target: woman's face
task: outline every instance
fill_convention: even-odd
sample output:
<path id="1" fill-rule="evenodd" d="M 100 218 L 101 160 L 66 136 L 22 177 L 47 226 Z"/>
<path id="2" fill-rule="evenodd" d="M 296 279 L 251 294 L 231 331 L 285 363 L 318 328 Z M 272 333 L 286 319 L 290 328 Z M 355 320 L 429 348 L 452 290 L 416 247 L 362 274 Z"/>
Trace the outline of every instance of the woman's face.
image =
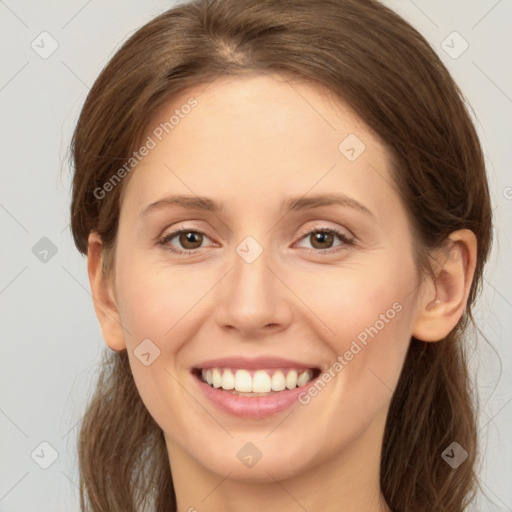
<path id="1" fill-rule="evenodd" d="M 388 155 L 383 145 L 346 106 L 311 84 L 285 82 L 277 76 L 252 76 L 220 79 L 182 94 L 161 110 L 148 127 L 145 150 L 127 185 L 121 209 L 115 265 L 115 299 L 135 381 L 144 403 L 165 434 L 171 463 L 185 460 L 220 475 L 262 481 L 293 476 L 357 449 L 365 464 L 378 461 L 386 415 L 416 322 L 420 280 L 413 259 L 413 242 L 408 219 L 392 181 Z M 242 392 L 257 391 L 257 396 L 233 393 L 233 384 Z"/>

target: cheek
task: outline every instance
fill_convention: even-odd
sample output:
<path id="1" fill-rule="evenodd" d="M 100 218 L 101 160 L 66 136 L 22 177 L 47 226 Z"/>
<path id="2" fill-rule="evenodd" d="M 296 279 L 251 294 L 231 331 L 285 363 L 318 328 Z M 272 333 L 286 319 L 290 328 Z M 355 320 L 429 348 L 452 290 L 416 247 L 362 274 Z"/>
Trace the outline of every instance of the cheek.
<path id="1" fill-rule="evenodd" d="M 133 347 L 145 338 L 150 338 L 161 347 L 166 346 L 174 340 L 179 338 L 179 334 L 187 323 L 193 316 L 200 300 L 207 292 L 209 287 L 207 275 L 196 276 L 184 266 L 175 269 L 154 267 L 149 266 L 145 263 L 126 259 L 125 264 L 120 266 L 118 290 L 119 294 L 119 309 L 123 322 L 129 332 L 127 336 L 127 344 Z"/>
<path id="2" fill-rule="evenodd" d="M 357 340 L 362 348 L 368 348 L 372 340 L 383 340 L 379 345 L 384 345 L 388 340 L 404 338 L 404 330 L 400 326 L 409 326 L 407 299 L 416 277 L 410 262 L 381 258 L 361 267 L 339 266 L 311 267 L 305 266 L 281 268 L 278 273 L 287 286 L 275 287 L 275 293 L 283 295 L 274 299 L 286 301 L 295 313 L 294 322 L 302 324 L 319 340 L 325 340 L 339 355 L 351 349 L 353 340 Z M 178 344 L 185 343 L 188 334 L 193 333 L 194 328 L 200 329 L 201 322 L 215 314 L 215 307 L 221 287 L 215 290 L 215 286 L 225 273 L 225 268 L 208 264 L 167 266 L 160 264 L 150 265 L 141 258 L 122 256 L 118 262 L 118 277 L 119 307 L 123 323 L 129 332 L 126 343 L 133 348 L 144 339 L 149 338 L 170 354 L 178 349 Z"/>
<path id="3" fill-rule="evenodd" d="M 414 285 L 417 275 L 412 261 L 388 259 L 381 259 L 363 268 L 340 268 L 327 272 L 305 275 L 300 279 L 296 278 L 293 289 L 309 309 L 304 309 L 305 328 L 315 327 L 315 338 L 329 346 L 331 357 L 327 364 L 330 371 L 324 380 L 330 382 L 348 402 L 353 403 L 354 409 L 359 411 L 362 403 L 369 411 L 379 409 L 391 396 L 399 377 L 410 341 L 414 310 Z"/>
<path id="4" fill-rule="evenodd" d="M 324 364 L 332 366 L 340 355 L 343 359 L 343 380 L 347 386 L 363 391 L 378 382 L 393 389 L 396 384 L 410 338 L 412 286 L 416 279 L 412 261 L 380 257 L 362 266 L 288 266 L 279 270 L 279 275 L 287 286 L 275 287 L 276 299 L 286 301 L 294 312 L 292 329 L 301 329 L 314 339 L 310 344 L 312 360 L 318 361 L 318 353 L 330 354 L 330 360 L 323 359 Z M 171 372 L 176 366 L 178 353 L 201 329 L 206 320 L 211 323 L 221 288 L 214 288 L 227 269 L 211 264 L 165 266 L 161 264 L 150 265 L 143 258 L 121 252 L 116 268 L 121 319 L 128 332 L 126 339 L 135 379 L 141 384 L 141 395 L 152 379 L 157 380 L 156 371 L 168 368 Z M 161 354 L 151 367 L 152 374 L 133 357 L 133 352 L 144 339 L 150 339 L 160 348 Z"/>
<path id="5" fill-rule="evenodd" d="M 410 341 L 411 309 L 408 304 L 396 301 L 392 303 L 383 303 L 381 307 L 369 308 L 365 314 L 355 318 L 352 327 L 351 334 L 344 338 L 338 345 L 338 354 L 344 367 L 343 371 L 346 388 L 362 393 L 360 397 L 364 397 L 365 390 L 374 392 L 379 388 L 382 396 L 390 395 L 396 385 Z M 369 399 L 372 395 L 366 395 L 365 399 Z"/>
<path id="6" fill-rule="evenodd" d="M 284 279 L 305 307 L 301 308 L 301 317 L 311 325 L 321 326 L 321 330 L 318 334 L 324 339 L 339 340 L 332 343 L 342 350 L 348 341 L 359 337 L 364 344 L 365 337 L 372 337 L 367 328 L 375 335 L 374 325 L 379 332 L 389 332 L 408 322 L 411 300 L 414 295 L 413 284 L 417 278 L 413 266 L 405 261 L 375 260 L 363 266 L 327 267 L 316 272 L 290 272 L 284 275 Z"/>
<path id="7" fill-rule="evenodd" d="M 187 333 L 191 325 L 187 313 L 197 301 L 185 288 L 187 281 L 181 272 L 158 273 L 151 269 L 125 260 L 126 267 L 120 267 L 118 287 L 119 301 L 118 305 L 122 323 L 125 328 L 125 339 L 131 369 L 138 392 L 147 410 L 159 426 L 165 430 L 173 426 L 173 430 L 183 437 L 187 435 L 187 428 L 182 428 L 179 411 L 183 411 L 190 407 L 186 394 L 180 392 L 178 381 L 180 376 L 176 368 L 176 362 L 179 351 L 187 339 Z M 127 273 L 122 269 L 131 269 Z"/>

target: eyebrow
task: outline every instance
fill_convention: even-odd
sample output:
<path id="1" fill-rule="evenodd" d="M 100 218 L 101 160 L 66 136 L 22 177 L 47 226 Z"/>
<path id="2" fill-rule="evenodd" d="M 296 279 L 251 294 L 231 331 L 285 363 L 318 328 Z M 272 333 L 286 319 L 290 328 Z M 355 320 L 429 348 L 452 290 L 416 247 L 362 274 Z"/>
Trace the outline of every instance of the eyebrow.
<path id="1" fill-rule="evenodd" d="M 339 205 L 353 208 L 371 217 L 375 217 L 373 213 L 364 205 L 356 200 L 345 195 L 325 194 L 306 197 L 290 198 L 285 200 L 281 206 L 281 211 L 295 211 L 311 209 L 324 206 Z M 218 203 L 207 197 L 201 196 L 194 196 L 174 195 L 162 198 L 150 204 L 141 212 L 140 216 L 145 216 L 153 211 L 167 208 L 172 206 L 176 206 L 192 210 L 202 210 L 220 214 L 224 205 Z"/>

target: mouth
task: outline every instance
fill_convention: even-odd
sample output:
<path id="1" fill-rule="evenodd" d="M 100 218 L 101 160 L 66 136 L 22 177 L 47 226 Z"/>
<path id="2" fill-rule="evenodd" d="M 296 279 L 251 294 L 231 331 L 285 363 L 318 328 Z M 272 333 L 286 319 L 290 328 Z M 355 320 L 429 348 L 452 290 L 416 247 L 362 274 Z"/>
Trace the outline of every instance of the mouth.
<path id="1" fill-rule="evenodd" d="M 319 376 L 322 371 L 318 368 L 301 368 L 297 367 L 252 369 L 225 367 L 212 367 L 208 368 L 193 368 L 192 372 L 195 377 L 212 388 L 221 391 L 234 395 L 246 397 L 264 397 L 283 393 L 303 387 Z"/>

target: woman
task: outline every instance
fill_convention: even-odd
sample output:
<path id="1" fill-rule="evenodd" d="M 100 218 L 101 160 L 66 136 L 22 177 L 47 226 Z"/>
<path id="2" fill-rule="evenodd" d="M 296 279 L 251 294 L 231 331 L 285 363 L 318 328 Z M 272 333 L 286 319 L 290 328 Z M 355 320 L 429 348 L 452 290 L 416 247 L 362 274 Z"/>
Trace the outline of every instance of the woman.
<path id="1" fill-rule="evenodd" d="M 481 147 L 457 85 L 423 37 L 395 13 L 373 0 L 288 0 L 201 0 L 172 8 L 137 31 L 114 56 L 95 83 L 85 103 L 73 139 L 74 167 L 72 227 L 77 248 L 86 255 L 94 303 L 106 344 L 110 350 L 81 427 L 79 442 L 82 511 L 239 511 L 281 510 L 342 511 L 464 511 L 478 485 L 475 470 L 477 456 L 475 407 L 465 357 L 464 337 L 491 243 L 491 207 Z"/>

